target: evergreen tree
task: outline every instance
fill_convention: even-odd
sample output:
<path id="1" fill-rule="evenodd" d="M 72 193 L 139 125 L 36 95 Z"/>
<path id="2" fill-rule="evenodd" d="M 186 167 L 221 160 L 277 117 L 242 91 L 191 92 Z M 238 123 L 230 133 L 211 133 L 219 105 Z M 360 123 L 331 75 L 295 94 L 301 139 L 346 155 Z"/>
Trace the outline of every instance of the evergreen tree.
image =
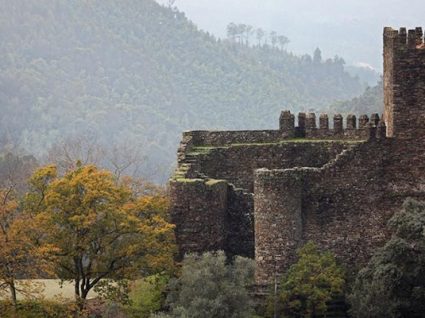
<path id="1" fill-rule="evenodd" d="M 316 48 L 313 55 L 313 63 L 318 64 L 320 64 L 322 61 L 322 57 L 321 50 L 318 48 Z"/>
<path id="2" fill-rule="evenodd" d="M 368 318 L 385 317 L 391 318 L 402 317 L 424 317 L 425 309 L 425 203 L 416 201 L 412 199 L 407 199 L 402 210 L 394 215 L 388 223 L 389 229 L 393 231 L 393 235 L 385 245 L 375 253 L 368 265 L 359 272 L 349 299 L 352 305 L 352 313 L 354 317 Z"/>

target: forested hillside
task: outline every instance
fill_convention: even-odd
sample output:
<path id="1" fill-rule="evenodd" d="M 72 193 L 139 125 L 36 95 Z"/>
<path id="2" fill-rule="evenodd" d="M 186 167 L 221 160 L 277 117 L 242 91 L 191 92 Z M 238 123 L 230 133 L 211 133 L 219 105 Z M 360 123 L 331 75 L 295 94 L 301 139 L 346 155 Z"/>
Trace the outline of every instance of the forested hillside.
<path id="1" fill-rule="evenodd" d="M 181 131 L 192 129 L 243 129 L 276 127 L 280 110 L 288 107 L 294 111 L 321 109 L 337 100 L 349 99 L 360 94 L 364 90 L 359 80 L 350 76 L 344 71 L 343 60 L 339 58 L 324 60 L 307 56 L 299 57 L 276 47 L 265 45 L 250 47 L 236 42 L 218 40 L 206 33 L 202 32 L 181 13 L 159 5 L 152 0 L 99 0 L 87 1 L 35 0 L 1 1 L 0 15 L 0 130 L 2 147 L 14 145 L 39 158 L 47 154 L 50 148 L 69 137 L 94 136 L 99 143 L 107 147 L 125 144 L 141 150 L 145 159 L 144 172 L 160 167 L 164 170 L 156 181 L 165 181 L 172 167 Z"/>
<path id="2" fill-rule="evenodd" d="M 367 87 L 363 94 L 350 100 L 344 101 L 336 102 L 329 107 L 329 112 L 336 112 L 346 114 L 350 113 L 359 115 L 364 114 L 378 113 L 382 113 L 384 108 L 383 84 L 382 80 L 375 86 L 371 87 Z"/>

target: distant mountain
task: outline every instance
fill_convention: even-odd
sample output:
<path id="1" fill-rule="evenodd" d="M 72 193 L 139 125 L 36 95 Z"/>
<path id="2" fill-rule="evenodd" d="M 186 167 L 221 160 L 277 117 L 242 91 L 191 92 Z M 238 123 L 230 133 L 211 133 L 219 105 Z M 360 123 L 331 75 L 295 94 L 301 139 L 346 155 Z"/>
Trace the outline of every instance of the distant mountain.
<path id="1" fill-rule="evenodd" d="M 165 182 L 175 160 L 175 154 L 181 132 L 190 129 L 244 129 L 276 127 L 280 109 L 289 108 L 294 111 L 320 109 L 337 100 L 349 99 L 361 93 L 364 87 L 358 80 L 344 71 L 343 60 L 338 58 L 322 61 L 306 56 L 300 57 L 269 46 L 251 47 L 217 39 L 201 31 L 180 12 L 159 5 L 151 0 L 86 0 L 72 1 L 50 0 L 14 0 L 5 2 L 0 11 L 0 131 L 2 144 L 15 144 L 38 157 L 45 155 L 52 146 L 71 136 L 89 135 L 96 136 L 98 142 L 110 148 L 124 143 L 140 149 L 145 159 L 143 169 L 148 176 L 158 166 L 165 169 L 154 179 Z"/>
<path id="2" fill-rule="evenodd" d="M 384 106 L 383 85 L 382 79 L 378 84 L 372 87 L 367 87 L 363 94 L 350 100 L 344 101 L 335 102 L 329 107 L 328 111 L 334 113 L 353 114 L 360 115 L 365 114 L 369 115 L 373 113 L 377 113 L 382 114 Z"/>
<path id="3" fill-rule="evenodd" d="M 382 33 L 384 25 L 398 28 L 402 26 L 412 28 L 423 25 L 423 0 L 410 0 L 407 5 L 401 0 L 378 1 L 364 0 L 327 0 L 323 1 L 301 0 L 292 1 L 260 0 L 156 0 L 163 3 L 173 3 L 201 28 L 221 37 L 226 37 L 226 25 L 230 22 L 242 22 L 269 30 L 274 30 L 285 35 L 290 38 L 289 48 L 296 53 L 312 52 L 316 47 L 320 47 L 325 56 L 343 56 L 348 65 L 357 65 L 361 63 L 367 63 L 379 72 L 382 72 Z"/>
<path id="4" fill-rule="evenodd" d="M 356 76 L 360 79 L 361 82 L 365 83 L 369 86 L 375 86 L 379 81 L 381 76 L 382 75 L 368 65 L 361 66 L 363 65 L 353 66 L 352 64 L 351 66 L 347 66 L 346 65 L 345 70 L 351 74 L 351 75 Z"/>

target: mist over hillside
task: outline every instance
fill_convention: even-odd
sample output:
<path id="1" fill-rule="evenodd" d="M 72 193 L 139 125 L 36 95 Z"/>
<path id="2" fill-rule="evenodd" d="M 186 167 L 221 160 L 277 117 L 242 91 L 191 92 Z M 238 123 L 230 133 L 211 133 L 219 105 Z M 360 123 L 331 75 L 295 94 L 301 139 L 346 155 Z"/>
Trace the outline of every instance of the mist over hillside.
<path id="1" fill-rule="evenodd" d="M 423 19 L 423 1 L 417 0 L 406 2 L 398 0 L 385 1 L 381 0 L 324 0 L 320 1 L 302 0 L 217 0 L 213 1 L 203 0 L 177 0 L 173 3 L 183 11 L 201 28 L 221 37 L 225 37 L 225 26 L 230 22 L 242 22 L 283 33 L 291 39 L 289 49 L 300 54 L 313 51 L 316 47 L 320 47 L 326 56 L 331 57 L 335 55 L 343 56 L 349 65 L 369 64 L 379 71 L 382 72 L 382 28 L 386 25 L 396 27 L 402 26 L 413 27 L 422 25 Z M 157 0 L 162 3 L 168 3 L 169 0 Z"/>
<path id="2" fill-rule="evenodd" d="M 155 181 L 164 182 L 173 168 L 176 150 L 182 131 L 194 129 L 248 129 L 276 127 L 280 109 L 305 110 L 319 110 L 338 100 L 350 99 L 362 93 L 364 88 L 358 79 L 351 76 L 344 70 L 344 62 L 342 58 L 315 59 L 307 55 L 299 56 L 270 45 L 248 46 L 225 40 L 218 40 L 209 34 L 202 32 L 181 12 L 160 6 L 152 0 L 99 1 L 19 0 L 13 2 L 2 0 L 0 15 L 0 86 L 1 128 L 0 141 L 2 147 L 17 147 L 39 158 L 47 157 L 48 151 L 69 138 L 85 136 L 110 149 L 123 145 L 123 149 L 134 148 L 144 161 L 141 174 L 151 176 L 155 170 Z"/>

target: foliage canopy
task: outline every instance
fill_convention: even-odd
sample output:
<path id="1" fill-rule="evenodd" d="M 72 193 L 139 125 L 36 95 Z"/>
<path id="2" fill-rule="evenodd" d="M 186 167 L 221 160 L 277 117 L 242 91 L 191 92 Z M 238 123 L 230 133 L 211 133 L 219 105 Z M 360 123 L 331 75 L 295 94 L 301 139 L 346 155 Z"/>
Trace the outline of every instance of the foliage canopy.
<path id="1" fill-rule="evenodd" d="M 247 286 L 253 283 L 254 267 L 254 261 L 246 258 L 236 257 L 232 263 L 228 264 L 224 252 L 219 252 L 215 253 L 207 252 L 202 255 L 189 254 L 184 258 L 181 276 L 171 284 L 171 291 L 168 298 L 168 302 L 171 308 L 171 314 L 164 317 L 184 317 L 199 318 L 203 317 L 220 318 L 224 317 L 233 318 L 244 318 L 251 317 L 252 313 L 252 307 L 251 300 L 248 294 Z"/>
<path id="2" fill-rule="evenodd" d="M 154 198 L 146 196 L 134 197 L 130 188 L 116 180 L 110 172 L 98 169 L 93 165 L 80 166 L 61 177 L 57 175 L 55 166 L 42 167 L 35 172 L 31 180 L 31 190 L 27 195 L 25 205 L 27 213 L 34 216 L 36 227 L 34 232 L 40 234 L 40 240 L 55 245 L 59 250 L 56 254 L 56 273 L 61 279 L 74 281 L 77 300 L 84 300 L 91 289 L 96 286 L 114 287 L 113 281 L 133 278 L 146 274 L 172 269 L 174 248 L 173 239 L 173 226 L 167 222 L 167 201 L 163 198 Z"/>
<path id="3" fill-rule="evenodd" d="M 278 311 L 285 316 L 292 317 L 313 317 L 327 313 L 327 302 L 331 301 L 334 297 L 342 294 L 345 282 L 343 269 L 337 263 L 333 255 L 329 252 L 321 253 L 317 248 L 314 243 L 309 242 L 298 251 L 298 261 L 290 267 L 287 273 L 283 276 L 280 287 L 280 291 L 278 301 Z M 271 307 L 269 312 L 272 312 Z"/>
<path id="4" fill-rule="evenodd" d="M 393 235 L 385 245 L 375 253 L 368 265 L 360 271 L 355 282 L 350 298 L 353 317 L 422 317 L 425 310 L 425 203 L 416 201 L 408 198 L 403 205 L 403 209 L 392 217 L 389 222 L 389 229 L 393 231 Z"/>

